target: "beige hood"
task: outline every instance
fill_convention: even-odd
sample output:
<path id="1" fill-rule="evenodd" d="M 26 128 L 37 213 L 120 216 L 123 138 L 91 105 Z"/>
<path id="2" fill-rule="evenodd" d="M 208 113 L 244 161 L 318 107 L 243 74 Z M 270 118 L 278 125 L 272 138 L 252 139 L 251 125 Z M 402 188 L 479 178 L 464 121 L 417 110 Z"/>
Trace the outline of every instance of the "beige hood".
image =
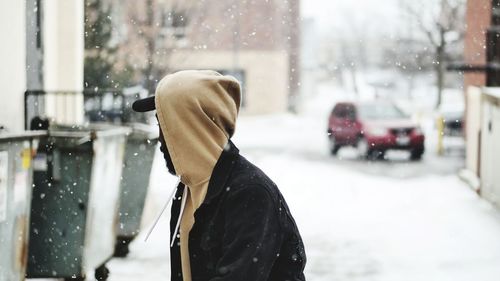
<path id="1" fill-rule="evenodd" d="M 215 165 L 229 139 L 233 135 L 241 98 L 239 82 L 231 76 L 224 76 L 214 71 L 192 71 L 182 71 L 168 75 L 160 81 L 155 94 L 155 104 L 158 118 L 165 142 L 177 174 L 181 180 L 188 188 L 185 193 L 185 205 L 181 211 L 180 230 L 179 229 L 183 277 L 184 281 L 191 281 L 188 245 L 189 232 L 194 224 L 194 212 L 202 203 L 206 195 L 209 180 Z"/>
<path id="2" fill-rule="evenodd" d="M 198 185 L 209 180 L 213 168 L 229 138 L 233 135 L 240 102 L 240 86 L 236 79 L 230 76 L 224 76 L 214 71 L 205 70 L 201 71 L 190 70 L 177 72 L 166 76 L 160 81 L 155 94 L 155 102 L 158 118 L 164 137 L 165 141 L 177 173 L 183 183 L 189 186 Z"/>

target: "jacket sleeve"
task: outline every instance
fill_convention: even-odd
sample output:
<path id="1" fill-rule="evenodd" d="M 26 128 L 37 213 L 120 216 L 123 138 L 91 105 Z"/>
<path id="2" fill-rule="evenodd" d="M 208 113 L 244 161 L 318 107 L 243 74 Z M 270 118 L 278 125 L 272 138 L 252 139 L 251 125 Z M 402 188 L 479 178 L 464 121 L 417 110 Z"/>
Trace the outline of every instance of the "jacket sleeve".
<path id="1" fill-rule="evenodd" d="M 234 191 L 228 196 L 225 211 L 225 232 L 223 238 L 223 250 L 221 258 L 216 262 L 216 270 L 217 276 L 210 281 L 236 280 L 251 281 L 268 280 L 272 268 L 275 261 L 278 257 L 281 244 L 283 239 L 280 230 L 278 211 L 270 194 L 264 186 L 252 185 Z"/>

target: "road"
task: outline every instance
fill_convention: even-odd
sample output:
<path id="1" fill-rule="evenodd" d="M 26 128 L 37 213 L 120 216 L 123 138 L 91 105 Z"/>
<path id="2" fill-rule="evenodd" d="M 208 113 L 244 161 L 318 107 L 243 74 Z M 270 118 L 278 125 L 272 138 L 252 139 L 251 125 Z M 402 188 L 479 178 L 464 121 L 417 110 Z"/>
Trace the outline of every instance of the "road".
<path id="1" fill-rule="evenodd" d="M 299 115 L 286 114 L 241 118 L 234 141 L 239 146 L 241 153 L 260 167 L 278 184 L 290 206 L 303 237 L 308 257 L 306 272 L 307 280 L 342 280 L 419 281 L 440 280 L 467 281 L 471 280 L 496 281 L 500 275 L 500 212 L 480 198 L 457 177 L 458 170 L 464 166 L 463 151 L 454 152 L 443 156 L 436 156 L 434 143 L 431 136 L 427 143 L 428 149 L 421 162 L 410 162 L 404 153 L 389 153 L 387 160 L 368 162 L 358 159 L 354 150 L 347 148 L 340 151 L 338 158 L 328 154 L 325 129 L 325 106 L 322 110 L 313 108 L 306 109 Z M 168 240 L 168 215 L 165 215 L 147 243 L 142 241 L 143 236 L 133 243 L 129 258 L 112 260 L 109 264 L 112 281 L 145 280 L 168 280 L 169 273 Z M 150 204 L 156 204 L 157 210 L 169 192 L 174 180 L 165 174 L 162 160 L 156 160 L 152 181 Z"/>

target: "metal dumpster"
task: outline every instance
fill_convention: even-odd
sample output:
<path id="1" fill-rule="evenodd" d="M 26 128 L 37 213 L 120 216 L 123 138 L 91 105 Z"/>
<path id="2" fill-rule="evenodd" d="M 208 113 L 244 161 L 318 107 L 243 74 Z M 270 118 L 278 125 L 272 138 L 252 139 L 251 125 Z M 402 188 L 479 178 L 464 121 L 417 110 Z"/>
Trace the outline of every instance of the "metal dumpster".
<path id="1" fill-rule="evenodd" d="M 132 132 L 128 134 L 127 138 L 121 184 L 121 193 L 119 209 L 119 224 L 117 232 L 117 239 L 114 256 L 119 257 L 125 257 L 129 252 L 128 247 L 129 243 L 138 235 L 141 225 L 141 220 L 150 179 L 150 174 L 158 141 L 158 129 L 144 124 L 136 123 L 126 125 L 132 128 Z"/>
<path id="2" fill-rule="evenodd" d="M 0 281 L 11 281 L 24 280 L 26 267 L 29 221 L 32 187 L 32 152 L 34 147 L 36 147 L 37 139 L 46 134 L 42 132 L 25 132 L 17 134 L 0 134 L 0 254 Z"/>
<path id="3" fill-rule="evenodd" d="M 126 134 L 130 132 L 129 128 L 101 125 L 94 125 L 86 127 L 49 127 L 47 140 L 40 143 L 34 162 L 34 185 L 32 202 L 27 274 L 28 278 L 53 277 L 82 280 L 94 269 L 97 280 L 106 280 L 108 274 L 105 263 L 112 257 L 116 240 L 116 230 L 118 214 L 119 187 L 123 161 Z"/>

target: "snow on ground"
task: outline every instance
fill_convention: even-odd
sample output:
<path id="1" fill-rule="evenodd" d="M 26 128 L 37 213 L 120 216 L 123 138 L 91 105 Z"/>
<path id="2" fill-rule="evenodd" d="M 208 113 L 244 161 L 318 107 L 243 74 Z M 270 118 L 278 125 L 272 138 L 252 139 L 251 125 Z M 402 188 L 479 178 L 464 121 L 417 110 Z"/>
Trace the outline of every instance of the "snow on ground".
<path id="1" fill-rule="evenodd" d="M 426 154 L 421 162 L 409 162 L 404 153 L 392 153 L 387 161 L 365 162 L 357 159 L 353 149 L 343 149 L 335 159 L 328 154 L 326 138 L 326 117 L 336 99 L 345 97 L 347 93 L 333 87 L 322 87 L 318 95 L 307 104 L 300 115 L 286 114 L 240 118 L 234 139 L 242 154 L 259 166 L 278 184 L 290 206 L 303 236 L 308 257 L 306 276 L 308 280 L 381 280 L 385 281 L 474 280 L 488 281 L 498 280 L 500 273 L 500 213 L 470 190 L 455 174 L 463 166 L 463 157 L 461 153 L 439 157 L 435 156 L 433 138 L 428 138 Z M 148 241 L 144 243 L 144 233 L 132 243 L 130 257 L 110 260 L 111 281 L 154 280 L 169 280 L 168 214 L 165 214 Z M 174 178 L 167 175 L 161 157 L 156 157 L 148 202 L 150 209 L 158 210 L 165 201 L 175 182 Z M 154 212 L 149 211 L 146 216 L 150 222 Z"/>

